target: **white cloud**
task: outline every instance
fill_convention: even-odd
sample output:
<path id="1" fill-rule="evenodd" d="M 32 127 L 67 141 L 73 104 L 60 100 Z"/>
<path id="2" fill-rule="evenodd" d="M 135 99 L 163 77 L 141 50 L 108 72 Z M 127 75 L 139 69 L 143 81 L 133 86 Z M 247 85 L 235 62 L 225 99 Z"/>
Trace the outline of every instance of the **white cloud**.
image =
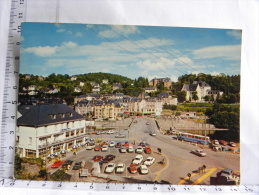
<path id="1" fill-rule="evenodd" d="M 233 37 L 237 39 L 241 39 L 242 35 L 242 31 L 240 30 L 230 30 L 232 31 L 227 31 L 226 34 Z"/>
<path id="2" fill-rule="evenodd" d="M 208 47 L 192 51 L 196 59 L 200 59 L 215 58 L 222 58 L 228 60 L 240 60 L 241 54 L 241 46 L 239 45 L 226 45 L 222 46 L 216 46 Z"/>
<path id="3" fill-rule="evenodd" d="M 78 45 L 76 43 L 69 41 L 71 42 L 64 42 L 62 43 L 62 47 L 75 47 Z"/>
<path id="4" fill-rule="evenodd" d="M 34 47 L 23 49 L 23 52 L 28 53 L 32 53 L 37 56 L 43 57 L 50 56 L 54 54 L 58 48 L 57 46 L 53 47 L 47 46 L 43 47 L 39 46 L 40 47 Z"/>
<path id="5" fill-rule="evenodd" d="M 87 23 L 86 28 L 91 28 L 95 25 L 91 24 L 88 24 Z"/>
<path id="6" fill-rule="evenodd" d="M 57 29 L 56 32 L 60 33 L 65 32 L 65 29 Z"/>
<path id="7" fill-rule="evenodd" d="M 114 38 L 122 36 L 126 36 L 126 37 L 131 34 L 139 33 L 140 32 L 138 28 L 135 26 L 126 26 L 118 25 L 115 25 L 111 26 L 111 28 L 107 27 L 107 30 L 106 30 L 99 32 L 99 35 L 105 38 Z"/>
<path id="8" fill-rule="evenodd" d="M 82 37 L 83 36 L 82 32 L 78 32 L 73 36 L 78 37 Z"/>

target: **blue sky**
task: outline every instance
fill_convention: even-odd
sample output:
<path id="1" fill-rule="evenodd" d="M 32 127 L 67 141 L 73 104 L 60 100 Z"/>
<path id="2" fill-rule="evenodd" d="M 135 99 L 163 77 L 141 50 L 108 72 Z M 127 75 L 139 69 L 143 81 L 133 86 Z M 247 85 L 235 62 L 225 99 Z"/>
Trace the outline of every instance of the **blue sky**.
<path id="1" fill-rule="evenodd" d="M 142 76 L 150 79 L 154 78 L 169 77 L 172 81 L 176 81 L 178 77 L 184 74 L 192 74 L 203 73 L 215 75 L 222 73 L 229 75 L 235 75 L 240 74 L 241 42 L 241 30 L 170 27 L 134 26 L 112 25 L 74 24 L 34 23 L 22 23 L 21 48 L 21 54 L 20 73 L 47 76 L 53 73 L 73 75 L 95 72 L 102 72 L 118 74 L 134 79 Z"/>

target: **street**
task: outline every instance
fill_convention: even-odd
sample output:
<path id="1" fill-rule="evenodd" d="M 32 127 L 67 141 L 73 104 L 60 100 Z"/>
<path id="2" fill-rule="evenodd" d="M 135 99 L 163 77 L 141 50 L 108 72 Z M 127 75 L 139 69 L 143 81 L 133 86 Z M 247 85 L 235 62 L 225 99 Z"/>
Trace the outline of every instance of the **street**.
<path id="1" fill-rule="evenodd" d="M 72 152 L 68 153 L 66 157 L 62 157 L 61 160 L 65 160 L 69 159 L 74 161 L 74 163 L 82 160 L 86 162 L 86 166 L 90 173 L 93 165 L 92 158 L 96 155 L 100 155 L 104 157 L 109 154 L 115 155 L 115 159 L 110 162 L 117 164 L 120 163 L 125 163 L 127 169 L 122 173 L 112 173 L 106 174 L 104 170 L 108 163 L 103 163 L 99 174 L 95 176 L 117 180 L 123 182 L 136 182 L 151 183 L 156 182 L 160 183 L 181 184 L 193 184 L 210 185 L 210 177 L 215 177 L 217 172 L 218 172 L 225 168 L 233 169 L 238 174 L 240 174 L 240 155 L 231 153 L 226 151 L 220 151 L 216 152 L 205 146 L 202 150 L 207 154 L 204 158 L 191 153 L 191 150 L 200 149 L 200 147 L 190 143 L 172 139 L 172 136 L 161 134 L 157 126 L 154 118 L 144 117 L 136 117 L 133 122 L 129 119 L 126 121 L 119 121 L 116 125 L 120 127 L 115 129 L 115 134 L 109 134 L 91 135 L 91 138 L 101 141 L 112 141 L 124 143 L 127 141 L 135 149 L 140 142 L 144 142 L 153 149 L 151 154 L 142 153 L 144 160 L 148 157 L 155 157 L 155 162 L 149 167 L 149 174 L 142 175 L 138 169 L 137 173 L 133 174 L 129 171 L 129 166 L 134 158 L 137 154 L 135 152 L 131 153 L 120 153 L 119 148 L 109 147 L 108 151 L 102 152 L 103 151 L 86 150 L 84 147 L 78 150 L 77 155 L 73 155 Z M 72 170 L 72 168 L 66 172 L 72 176 L 71 181 L 89 181 L 90 178 L 78 178 L 79 170 Z M 57 170 L 54 168 L 50 168 L 51 164 L 47 164 L 47 171 L 52 173 Z M 125 138 L 114 138 L 118 134 L 125 134 Z M 199 172 L 199 168 L 204 166 L 206 167 L 203 172 Z M 156 132 L 155 136 L 150 135 L 151 132 Z M 158 163 L 164 159 L 164 164 Z M 186 177 L 189 172 L 192 177 Z M 159 154 L 158 148 L 162 150 Z"/>

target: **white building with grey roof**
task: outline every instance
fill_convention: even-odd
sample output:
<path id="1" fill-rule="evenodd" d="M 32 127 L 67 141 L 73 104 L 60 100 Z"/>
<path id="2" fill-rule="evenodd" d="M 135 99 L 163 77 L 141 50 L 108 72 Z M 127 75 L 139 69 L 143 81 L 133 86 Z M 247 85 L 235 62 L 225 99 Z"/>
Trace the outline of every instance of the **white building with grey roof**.
<path id="1" fill-rule="evenodd" d="M 79 114 L 69 107 L 63 104 L 39 104 L 35 106 L 24 106 L 17 109 L 21 111 L 19 116 L 21 116 L 17 119 L 16 140 L 16 146 L 20 157 L 30 157 L 37 158 L 39 157 L 44 158 L 49 154 L 53 154 L 62 150 L 69 150 L 73 148 L 73 146 L 85 143 L 85 139 L 87 136 L 86 127 L 86 122 L 85 117 Z"/>

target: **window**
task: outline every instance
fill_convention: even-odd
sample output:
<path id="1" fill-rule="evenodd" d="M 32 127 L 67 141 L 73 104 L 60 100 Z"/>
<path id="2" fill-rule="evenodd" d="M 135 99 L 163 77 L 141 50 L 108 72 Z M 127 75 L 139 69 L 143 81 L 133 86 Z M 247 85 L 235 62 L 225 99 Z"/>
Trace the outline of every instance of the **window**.
<path id="1" fill-rule="evenodd" d="M 66 132 L 66 137 L 69 137 L 69 132 Z"/>
<path id="2" fill-rule="evenodd" d="M 58 114 L 60 118 L 65 118 L 65 114 L 61 113 Z"/>
<path id="3" fill-rule="evenodd" d="M 32 137 L 29 137 L 29 145 L 33 144 L 32 143 Z"/>
<path id="4" fill-rule="evenodd" d="M 55 114 L 51 114 L 50 113 L 49 118 L 53 120 L 56 119 L 56 115 Z"/>
<path id="5" fill-rule="evenodd" d="M 47 126 L 44 126 L 44 133 L 47 133 L 48 131 L 48 130 Z"/>

